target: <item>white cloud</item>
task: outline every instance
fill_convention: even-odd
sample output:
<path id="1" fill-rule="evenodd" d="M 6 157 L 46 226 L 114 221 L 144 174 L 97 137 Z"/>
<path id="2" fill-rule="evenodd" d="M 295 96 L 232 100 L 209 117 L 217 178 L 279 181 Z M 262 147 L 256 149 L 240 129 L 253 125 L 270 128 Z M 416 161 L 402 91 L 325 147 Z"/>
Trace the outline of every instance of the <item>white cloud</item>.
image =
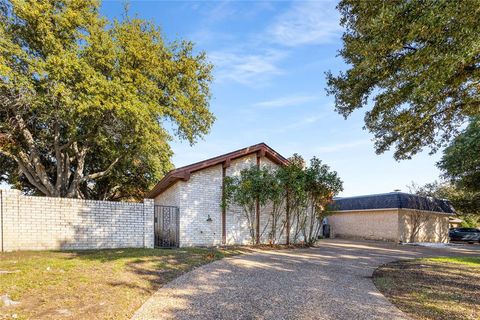
<path id="1" fill-rule="evenodd" d="M 196 29 L 193 33 L 189 34 L 187 38 L 192 40 L 198 48 L 203 48 L 209 45 L 214 44 L 222 43 L 231 42 L 235 41 L 235 36 L 231 33 L 215 31 L 207 27 Z"/>
<path id="2" fill-rule="evenodd" d="M 222 51 L 212 52 L 209 56 L 216 68 L 216 77 L 218 81 L 231 80 L 246 85 L 256 86 L 257 85 L 264 85 L 268 83 L 272 76 L 283 74 L 282 70 L 276 64 L 286 56 L 282 51 L 270 50 L 262 54 L 243 54 L 231 52 L 224 52 Z"/>
<path id="3" fill-rule="evenodd" d="M 277 108 L 281 107 L 294 106 L 303 104 L 307 102 L 313 101 L 317 99 L 317 97 L 309 95 L 295 95 L 293 96 L 287 96 L 275 99 L 260 102 L 256 103 L 253 105 L 254 107 L 269 108 Z"/>
<path id="4" fill-rule="evenodd" d="M 292 130 L 299 130 L 303 128 L 307 127 L 325 120 L 328 116 L 323 113 L 316 115 L 312 115 L 306 116 L 298 120 L 290 122 L 285 124 L 279 125 L 273 128 L 262 128 L 264 127 L 259 128 L 259 131 L 249 131 L 255 135 L 263 135 L 267 136 L 292 132 Z"/>
<path id="5" fill-rule="evenodd" d="M 285 126 L 282 128 L 282 132 L 286 132 L 291 130 L 294 129 L 298 129 L 318 122 L 326 118 L 323 114 L 319 114 L 321 115 L 308 116 L 304 117 L 304 118 Z"/>
<path id="6" fill-rule="evenodd" d="M 212 6 L 208 8 L 208 9 L 205 13 L 208 18 L 210 23 L 214 22 L 223 21 L 232 17 L 238 14 L 238 10 L 234 7 L 230 1 L 219 1 L 217 2 L 211 2 Z"/>
<path id="7" fill-rule="evenodd" d="M 371 144 L 371 141 L 367 139 L 362 139 L 364 140 L 358 140 L 346 143 L 342 143 L 328 146 L 326 146 L 315 148 L 315 152 L 318 153 L 334 153 L 340 151 L 346 150 L 347 149 L 351 149 L 369 144 Z"/>
<path id="8" fill-rule="evenodd" d="M 333 2 L 324 1 L 302 2 L 294 2 L 288 10 L 276 16 L 266 29 L 258 30 L 254 33 L 235 35 L 222 32 L 218 22 L 230 19 L 238 19 L 238 15 L 253 15 L 266 10 L 271 10 L 270 4 L 249 10 L 241 10 L 229 1 L 220 1 L 219 3 L 208 7 L 206 22 L 205 26 L 192 34 L 192 38 L 196 41 L 203 44 L 215 44 L 218 48 L 220 44 L 222 49 L 215 51 L 210 51 L 208 56 L 215 66 L 215 81 L 220 82 L 231 81 L 252 87 L 265 86 L 271 84 L 273 77 L 284 74 L 284 67 L 280 67 L 291 51 L 286 48 L 281 50 L 273 44 L 280 44 L 286 47 L 308 44 L 315 44 L 327 42 L 338 37 L 341 29 L 338 23 L 339 17 Z M 286 97 L 292 100 L 265 101 L 263 107 L 274 107 L 305 102 L 298 97 Z"/>
<path id="9" fill-rule="evenodd" d="M 298 2 L 293 5 L 291 9 L 282 14 L 277 17 L 272 25 L 268 29 L 267 33 L 274 42 L 287 46 L 295 46 L 309 44 L 319 44 L 329 42 L 338 37 L 342 29 L 339 24 L 339 15 L 334 6 L 335 3 L 331 1 L 309 1 L 305 2 Z"/>

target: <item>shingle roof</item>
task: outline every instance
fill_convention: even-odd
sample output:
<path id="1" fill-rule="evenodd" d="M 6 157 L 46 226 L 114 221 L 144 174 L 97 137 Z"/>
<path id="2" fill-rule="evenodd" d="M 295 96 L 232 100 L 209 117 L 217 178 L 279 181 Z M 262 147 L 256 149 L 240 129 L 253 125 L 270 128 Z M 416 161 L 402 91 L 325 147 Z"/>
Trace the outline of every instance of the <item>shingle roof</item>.
<path id="1" fill-rule="evenodd" d="M 379 194 L 361 196 L 340 198 L 335 198 L 332 207 L 332 209 L 336 211 L 357 210 L 382 209 L 394 208 L 405 209 L 413 209 L 451 214 L 455 214 L 456 212 L 451 203 L 447 200 L 440 199 L 399 192 L 393 192 L 389 193 Z"/>

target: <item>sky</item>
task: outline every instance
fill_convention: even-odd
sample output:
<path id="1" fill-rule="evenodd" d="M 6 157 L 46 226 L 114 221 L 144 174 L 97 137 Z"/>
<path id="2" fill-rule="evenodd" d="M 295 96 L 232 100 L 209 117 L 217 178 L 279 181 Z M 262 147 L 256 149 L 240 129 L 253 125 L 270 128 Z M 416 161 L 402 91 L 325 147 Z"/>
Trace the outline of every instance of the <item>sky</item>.
<path id="1" fill-rule="evenodd" d="M 216 118 L 210 133 L 194 145 L 175 139 L 171 144 L 174 154 L 172 161 L 178 167 L 259 143 L 264 142 L 286 157 L 298 152 L 306 159 L 316 156 L 338 173 L 344 183 L 344 191 L 339 195 L 347 196 L 389 192 L 396 190 L 408 191 L 407 187 L 412 181 L 422 184 L 436 180 L 440 174 L 435 165 L 441 154 L 430 155 L 426 152 L 417 155 L 411 160 L 395 161 L 391 151 L 381 155 L 375 154 L 372 134 L 362 129 L 365 110 L 358 110 L 346 120 L 334 110 L 334 97 L 327 96 L 325 74 L 329 70 L 335 73 L 348 67 L 337 54 L 342 45 L 341 39 L 342 29 L 339 24 L 339 14 L 335 9 L 336 1 L 162 1 L 130 1 L 129 14 L 152 21 L 160 27 L 167 41 L 182 39 L 194 41 L 197 51 L 205 51 L 210 62 L 214 64 L 214 80 L 211 87 L 212 97 L 210 107 Z M 101 12 L 110 19 L 121 18 L 124 6 L 122 1 L 103 1 Z"/>

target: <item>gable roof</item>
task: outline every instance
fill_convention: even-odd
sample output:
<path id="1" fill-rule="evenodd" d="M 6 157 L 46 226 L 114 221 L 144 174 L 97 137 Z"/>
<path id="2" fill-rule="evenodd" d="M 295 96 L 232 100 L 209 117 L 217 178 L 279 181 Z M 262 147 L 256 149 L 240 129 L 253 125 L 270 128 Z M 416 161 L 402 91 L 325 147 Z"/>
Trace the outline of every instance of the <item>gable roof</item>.
<path id="1" fill-rule="evenodd" d="M 399 192 L 392 192 L 390 193 L 379 194 L 341 198 L 335 198 L 332 207 L 333 210 L 337 211 L 358 210 L 381 209 L 397 208 L 400 209 L 412 209 L 435 212 L 450 214 L 455 214 L 456 211 L 448 200 L 434 198 Z"/>
<path id="2" fill-rule="evenodd" d="M 259 156 L 264 156 L 273 162 L 279 165 L 284 165 L 288 163 L 288 160 L 264 143 L 260 143 L 255 145 L 228 153 L 212 158 L 189 165 L 175 169 L 167 173 L 147 195 L 147 198 L 153 198 L 157 196 L 179 180 L 187 181 L 192 173 L 220 164 L 222 164 L 227 168 L 232 160 L 256 153 Z"/>

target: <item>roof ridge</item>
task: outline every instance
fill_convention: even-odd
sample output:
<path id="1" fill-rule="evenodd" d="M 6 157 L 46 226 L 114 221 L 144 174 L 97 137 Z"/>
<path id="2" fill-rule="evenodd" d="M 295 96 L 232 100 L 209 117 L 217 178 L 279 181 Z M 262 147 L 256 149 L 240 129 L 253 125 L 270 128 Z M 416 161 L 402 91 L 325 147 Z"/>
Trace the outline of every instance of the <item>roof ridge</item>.
<path id="1" fill-rule="evenodd" d="M 415 195 L 413 194 L 412 194 L 404 192 L 398 192 L 394 191 L 392 192 L 379 193 L 373 194 L 369 194 L 353 196 L 343 197 L 337 197 L 337 199 L 345 199 L 356 198 L 365 197 L 380 196 L 392 194 L 400 194 Z"/>
<path id="2" fill-rule="evenodd" d="M 226 166 L 229 166 L 231 160 L 243 157 L 252 154 L 257 153 L 257 156 L 261 157 L 265 156 L 273 162 L 279 165 L 284 165 L 288 163 L 288 159 L 284 157 L 265 143 L 262 142 L 257 144 L 230 152 L 214 157 L 185 166 L 174 169 L 170 171 L 162 178 L 146 196 L 146 197 L 151 198 L 155 197 L 177 181 L 182 180 L 186 181 L 190 178 L 190 174 L 222 163 Z"/>
<path id="3" fill-rule="evenodd" d="M 339 198 L 334 199 L 339 207 L 339 210 L 373 209 L 386 208 L 411 209 L 415 209 L 447 213 L 455 213 L 455 210 L 450 201 L 433 197 L 428 197 L 416 194 L 412 194 L 399 192 L 392 192 L 388 193 L 368 195 L 362 196 Z"/>
<path id="4" fill-rule="evenodd" d="M 216 156 L 195 162 L 188 165 L 183 166 L 170 170 L 167 174 L 171 172 L 183 170 L 189 167 L 192 167 L 199 164 L 217 159 L 218 158 L 224 157 L 247 149 L 253 149 L 262 146 L 264 146 L 272 150 L 274 150 L 273 149 L 263 142 L 256 144 L 248 147 L 242 148 Z"/>

